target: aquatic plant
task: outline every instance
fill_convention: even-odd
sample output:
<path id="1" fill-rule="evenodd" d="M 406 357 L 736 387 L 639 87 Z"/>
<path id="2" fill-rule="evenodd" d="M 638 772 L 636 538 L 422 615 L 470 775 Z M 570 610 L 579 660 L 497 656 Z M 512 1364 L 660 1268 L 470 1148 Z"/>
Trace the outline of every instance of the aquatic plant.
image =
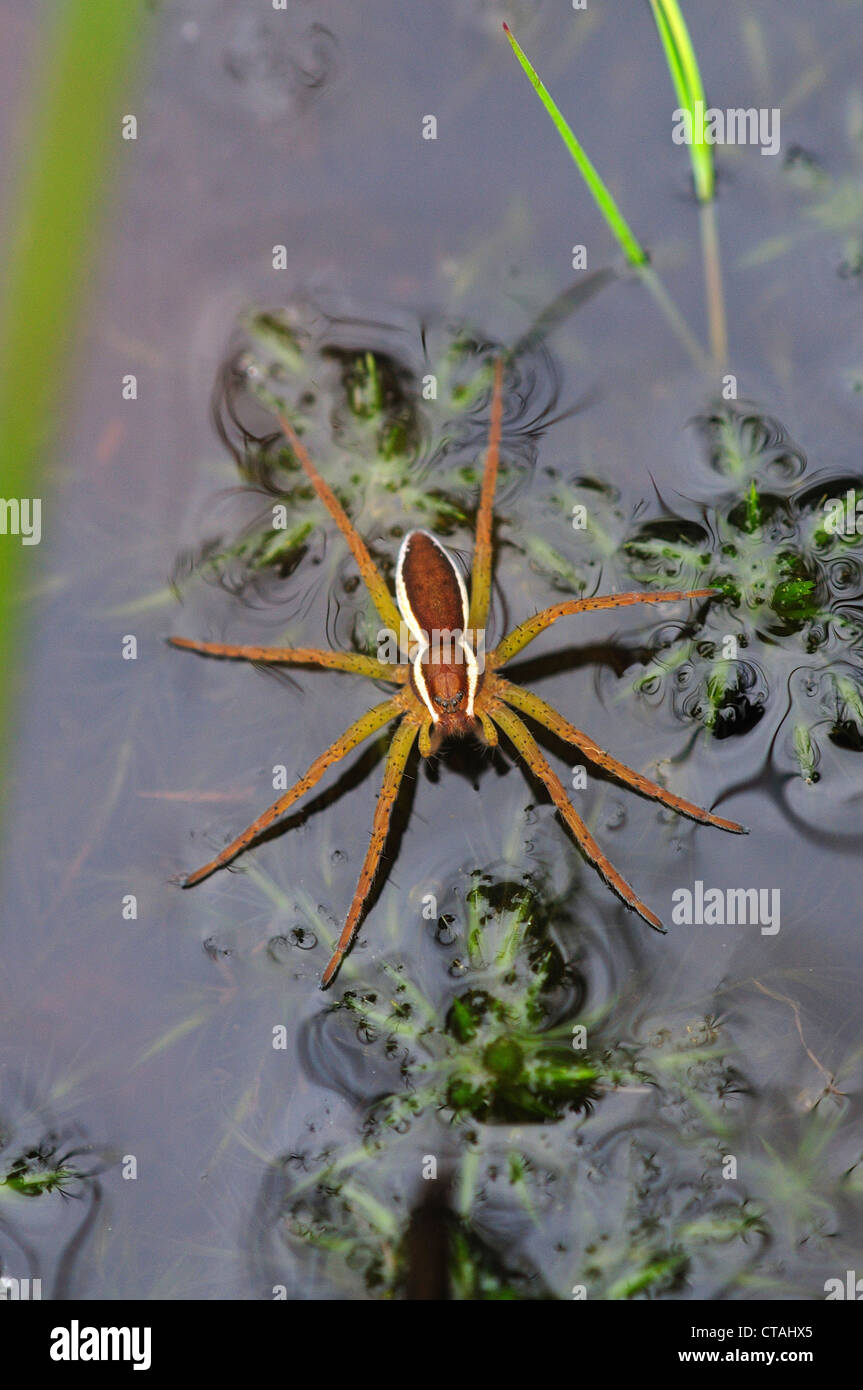
<path id="1" fill-rule="evenodd" d="M 788 660 L 814 656 L 813 672 L 828 670 L 845 655 L 848 674 L 842 677 L 841 696 L 845 703 L 845 720 L 854 719 L 863 694 L 863 618 L 859 605 L 863 558 L 863 537 L 830 523 L 829 499 L 847 499 L 846 480 L 810 485 L 805 476 L 806 458 L 779 424 L 745 402 L 728 402 L 701 417 L 697 423 L 706 465 L 732 484 L 715 502 L 701 508 L 701 518 L 669 517 L 645 521 L 624 543 L 630 575 L 641 584 L 667 585 L 706 583 L 722 594 L 695 631 L 669 629 L 654 634 L 652 656 L 636 680 L 636 688 L 647 694 L 659 691 L 670 681 L 675 709 L 699 719 L 716 734 L 746 733 L 763 713 L 769 695 L 761 669 L 779 641 Z M 811 730 L 800 729 L 796 737 L 802 767 L 812 769 Z"/>
<path id="2" fill-rule="evenodd" d="M 282 1270 L 285 1251 L 293 1251 L 303 1272 L 316 1255 L 324 1260 L 327 1282 L 376 1297 L 412 1296 L 416 1279 L 432 1280 L 438 1298 L 636 1298 L 679 1294 L 696 1275 L 719 1291 L 746 1275 L 768 1229 L 762 1207 L 721 1180 L 722 1153 L 739 1139 L 745 1083 L 715 1019 L 702 1018 L 682 1027 L 655 1022 L 645 1038 L 621 1038 L 613 1009 L 590 1010 L 554 938 L 561 904 L 546 900 L 538 883 L 501 882 L 476 871 L 462 909 L 449 915 L 437 948 L 446 966 L 434 997 L 426 996 L 399 970 L 385 964 L 380 985 L 359 978 L 328 1011 L 327 1026 L 351 1036 L 391 1090 L 365 1107 L 360 1147 L 296 1151 L 274 1169 L 269 1214 L 273 1268 Z M 673 1204 L 664 1195 L 669 1165 L 676 1168 Z M 652 1099 L 660 1095 L 667 1122 L 657 1126 Z"/>

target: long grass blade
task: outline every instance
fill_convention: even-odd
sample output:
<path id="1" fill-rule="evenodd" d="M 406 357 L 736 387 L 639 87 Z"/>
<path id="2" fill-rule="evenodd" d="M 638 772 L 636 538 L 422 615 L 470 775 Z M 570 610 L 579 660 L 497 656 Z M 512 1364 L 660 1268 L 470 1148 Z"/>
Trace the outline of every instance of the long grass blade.
<path id="1" fill-rule="evenodd" d="M 681 109 L 689 111 L 692 140 L 689 146 L 696 195 L 700 203 L 711 202 L 715 191 L 715 176 L 712 147 L 705 139 L 704 116 L 706 105 L 703 86 L 696 56 L 688 30 L 677 0 L 649 0 Z"/>
<path id="2" fill-rule="evenodd" d="M 607 224 L 621 247 L 628 262 L 635 267 L 647 263 L 647 253 L 635 237 L 610 192 L 508 26 L 505 22 L 503 27 L 518 60 L 546 109 L 554 126 L 579 170 Z"/>
<path id="3" fill-rule="evenodd" d="M 515 54 L 548 113 L 557 131 L 579 170 L 628 262 L 640 276 L 677 337 L 698 367 L 704 370 L 709 364 L 707 357 L 695 339 L 649 262 L 648 254 L 635 237 L 608 189 L 508 26 L 504 24 L 504 29 Z"/>
<path id="4" fill-rule="evenodd" d="M 706 102 L 699 66 L 688 28 L 677 0 L 650 0 L 651 8 L 666 58 L 679 105 L 689 116 L 689 150 L 695 193 L 700 206 L 700 224 L 707 310 L 712 354 L 715 365 L 720 368 L 727 358 L 727 334 L 717 228 L 714 208 L 715 188 L 715 168 L 712 145 L 706 141 L 704 117 Z"/>

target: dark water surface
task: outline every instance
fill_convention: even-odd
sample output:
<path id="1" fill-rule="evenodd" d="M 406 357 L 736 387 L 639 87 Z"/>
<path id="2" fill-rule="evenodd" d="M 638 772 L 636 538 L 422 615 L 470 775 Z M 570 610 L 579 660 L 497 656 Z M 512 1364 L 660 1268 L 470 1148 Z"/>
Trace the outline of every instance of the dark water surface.
<path id="1" fill-rule="evenodd" d="M 706 340 L 700 242 L 685 150 L 671 144 L 671 86 L 646 4 L 593 1 L 584 14 L 551 3 L 296 4 L 283 13 L 226 0 L 180 0 L 164 9 L 135 142 L 126 147 L 46 508 L 46 531 L 28 603 L 30 679 L 8 806 L 3 882 L 0 1267 L 57 1297 L 268 1298 L 399 1296 L 443 1256 L 429 1232 L 446 1225 L 455 1296 L 613 1296 L 817 1298 L 858 1259 L 862 1228 L 860 799 L 863 794 L 863 545 L 823 539 L 823 499 L 863 486 L 863 91 L 860 4 L 774 0 L 685 4 L 711 103 L 781 108 L 782 151 L 720 150 L 718 218 L 736 405 L 693 363 L 619 253 L 511 54 L 499 24 L 508 18 L 610 185 L 699 342 Z M 354 891 L 377 797 L 380 744 L 324 782 L 310 813 L 189 894 L 170 881 L 205 860 L 271 802 L 274 764 L 294 777 L 380 694 L 364 680 L 329 672 L 281 674 L 194 658 L 163 645 L 168 633 L 235 642 L 354 646 L 372 631 L 344 544 L 313 498 L 290 494 L 304 533 L 272 564 L 260 563 L 261 522 L 284 481 L 273 449 L 244 453 L 245 480 L 210 414 L 237 443 L 237 418 L 262 435 L 269 429 L 255 393 L 281 350 L 247 323 L 253 309 L 286 310 L 300 357 L 272 377 L 307 421 L 307 442 L 386 568 L 409 526 L 432 525 L 466 558 L 489 401 L 482 363 L 515 343 L 573 282 L 573 244 L 585 243 L 594 291 L 519 351 L 508 373 L 495 618 L 498 633 L 567 592 L 718 584 L 725 597 L 712 607 L 637 608 L 564 620 L 523 655 L 524 679 L 621 760 L 752 829 L 745 840 L 693 825 L 597 776 L 572 797 L 613 861 L 670 929 L 659 937 L 611 896 L 511 757 L 456 750 L 433 771 L 414 764 L 389 873 L 333 992 L 318 992 L 320 974 Z M 672 893 L 694 886 L 779 890 L 781 927 L 672 924 Z M 349 409 L 368 351 L 385 374 L 382 412 Z M 557 745 L 553 758 L 567 786 L 577 757 Z M 420 399 L 427 371 L 445 384 L 433 405 Z M 590 1077 L 570 1040 L 586 1024 Z M 121 400 L 121 377 L 137 374 L 138 401 Z M 569 524 L 576 503 L 588 506 L 588 534 Z M 437 116 L 438 140 L 420 138 L 424 115 Z M 520 1071 L 532 1047 L 551 1070 Z M 137 637 L 138 660 L 121 659 L 124 636 Z M 511 969 L 494 955 L 511 930 Z M 271 269 L 277 243 L 287 246 L 287 270 Z"/>

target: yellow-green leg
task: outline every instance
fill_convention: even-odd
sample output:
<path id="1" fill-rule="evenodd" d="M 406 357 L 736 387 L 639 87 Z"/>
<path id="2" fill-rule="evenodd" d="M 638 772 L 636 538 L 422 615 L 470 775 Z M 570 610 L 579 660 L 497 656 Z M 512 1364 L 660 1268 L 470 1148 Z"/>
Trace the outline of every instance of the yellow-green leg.
<path id="1" fill-rule="evenodd" d="M 186 877 L 181 883 L 184 888 L 192 887 L 232 860 L 282 815 L 292 805 L 318 782 L 329 767 L 343 758 L 354 748 L 393 719 L 404 713 L 404 695 L 402 693 L 374 707 L 356 721 L 315 760 L 302 778 L 211 861 Z"/>
<path id="2" fill-rule="evenodd" d="M 603 853 L 570 803 L 562 784 L 544 757 L 538 745 L 518 715 L 499 701 L 490 701 L 486 708 L 500 728 L 510 740 L 533 774 L 544 784 L 563 819 L 587 857 L 596 867 L 608 885 L 651 926 L 660 931 L 664 931 L 661 921 L 650 909 L 645 906 Z"/>
<path id="3" fill-rule="evenodd" d="M 402 685 L 407 681 L 409 670 L 408 665 L 394 665 L 363 654 L 313 649 L 291 649 L 214 643 L 172 636 L 166 639 L 171 646 L 218 658 L 277 664 L 319 666 L 353 673 Z"/>
<path id="4" fill-rule="evenodd" d="M 290 421 L 283 414 L 277 414 L 279 423 L 300 463 L 318 495 L 346 539 L 380 617 L 390 630 L 397 636 L 400 630 L 400 614 L 383 578 L 374 563 L 363 540 L 359 535 L 329 486 L 316 470 L 305 448 Z"/>
<path id="5" fill-rule="evenodd" d="M 418 719 L 408 716 L 396 730 L 386 760 L 383 781 L 376 805 L 371 838 L 348 915 L 334 952 L 322 976 L 321 988 L 326 989 L 334 978 L 359 926 L 363 908 L 373 885 L 386 842 L 392 812 L 410 753 L 418 731 Z"/>
<path id="6" fill-rule="evenodd" d="M 560 617 L 581 612 L 608 609 L 642 603 L 665 603 L 713 596 L 719 591 L 712 588 L 694 591 L 637 592 L 566 601 L 548 608 L 530 618 L 511 631 L 488 656 L 487 665 L 500 668 Z"/>
<path id="7" fill-rule="evenodd" d="M 503 701 L 529 716 L 553 734 L 578 748 L 594 763 L 640 793 L 700 823 L 709 824 L 734 833 L 748 833 L 744 826 L 717 816 L 667 790 L 620 762 L 602 749 L 587 735 L 568 722 L 551 706 L 534 693 L 497 677 L 494 683 L 494 691 Z"/>

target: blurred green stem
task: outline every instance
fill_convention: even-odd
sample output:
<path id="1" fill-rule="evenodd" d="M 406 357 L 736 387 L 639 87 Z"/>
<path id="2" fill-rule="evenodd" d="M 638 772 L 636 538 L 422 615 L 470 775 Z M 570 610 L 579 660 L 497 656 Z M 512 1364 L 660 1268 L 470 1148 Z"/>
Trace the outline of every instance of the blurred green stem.
<path id="1" fill-rule="evenodd" d="M 152 16 L 142 0 L 51 0 L 43 33 L 36 34 L 34 70 L 22 85 L 29 98 L 12 132 L 15 144 L 10 163 L 20 162 L 14 197 L 7 196 L 0 311 L 0 488 L 4 500 L 41 498 L 46 457 L 54 437 L 88 270 L 99 254 L 99 211 L 110 199 L 110 156 L 137 149 L 121 139 L 121 118 L 133 109 L 128 81 L 134 53 L 152 26 Z M 32 573 L 36 547 L 23 547 L 20 536 L 0 533 L 0 760 L 8 767 L 15 688 L 21 681 L 23 628 L 20 595 L 22 579 Z M 43 529 L 54 527 L 50 510 L 42 506 Z"/>

